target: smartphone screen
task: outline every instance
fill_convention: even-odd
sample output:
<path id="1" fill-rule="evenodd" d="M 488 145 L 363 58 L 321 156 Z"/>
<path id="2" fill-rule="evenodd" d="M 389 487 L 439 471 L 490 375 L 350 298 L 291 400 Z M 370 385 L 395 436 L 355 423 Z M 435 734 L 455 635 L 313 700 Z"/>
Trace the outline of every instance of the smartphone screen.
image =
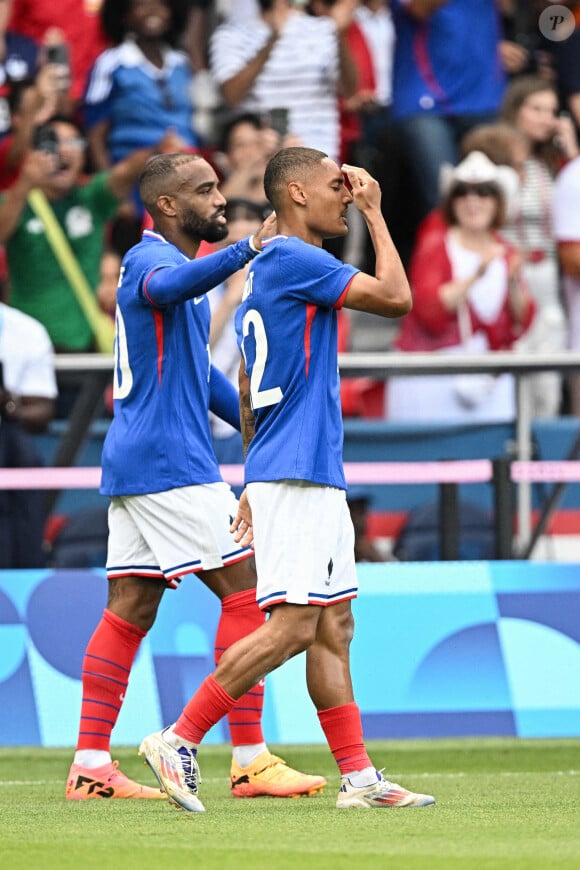
<path id="1" fill-rule="evenodd" d="M 68 46 L 64 44 L 59 44 L 57 45 L 51 45 L 47 47 L 47 63 L 69 67 L 69 55 Z"/>
<path id="2" fill-rule="evenodd" d="M 288 109 L 284 107 L 270 109 L 269 120 L 271 128 L 275 130 L 280 136 L 285 136 L 288 131 Z"/>

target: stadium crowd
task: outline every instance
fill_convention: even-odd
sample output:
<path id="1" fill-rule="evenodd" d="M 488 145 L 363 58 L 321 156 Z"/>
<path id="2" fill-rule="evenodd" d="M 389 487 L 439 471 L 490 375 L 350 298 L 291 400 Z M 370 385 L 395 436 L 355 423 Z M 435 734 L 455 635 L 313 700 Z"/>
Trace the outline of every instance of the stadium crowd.
<path id="1" fill-rule="evenodd" d="M 555 15 L 549 0 L 58 0 L 0 0 L 0 468 L 36 467 L 42 463 L 36 436 L 78 409 L 79 381 L 57 385 L 53 355 L 112 353 L 115 334 L 114 385 L 101 396 L 106 436 L 100 493 L 107 497 L 107 604 L 84 652 L 78 740 L 66 784 L 66 799 L 165 799 L 199 813 L 197 747 L 211 727 L 227 714 L 232 747 L 230 782 L 233 797 L 294 797 L 322 792 L 326 777 L 300 772 L 269 751 L 262 729 L 264 677 L 297 652 L 306 651 L 306 684 L 340 775 L 337 808 L 431 807 L 436 799 L 389 781 L 368 756 L 350 674 L 351 600 L 358 593 L 355 562 L 387 559 L 368 534 L 369 492 L 347 488 L 342 463 L 342 415 L 418 423 L 515 421 L 515 381 L 510 375 L 338 380 L 337 350 L 425 351 L 460 355 L 498 350 L 539 353 L 580 347 L 580 63 L 580 1 L 562 0 Z M 167 590 L 192 573 L 218 598 L 221 612 L 214 642 L 215 670 L 188 701 L 174 724 L 143 739 L 140 748 L 163 790 L 141 785 L 120 771 L 109 746 L 137 655 Z M 42 568 L 47 564 L 48 500 L 42 491 L 0 489 L 0 569 Z M 580 412 L 580 380 L 549 373 L 534 378 L 533 415 L 547 418 Z M 245 461 L 247 487 L 238 501 L 221 475 L 220 463 Z M 266 359 L 280 388 L 262 385 Z"/>
<path id="2" fill-rule="evenodd" d="M 381 183 L 383 214 L 418 298 L 423 295 L 425 251 L 438 251 L 440 282 L 431 281 L 429 304 L 415 306 L 412 322 L 386 321 L 358 311 L 340 312 L 341 350 L 433 350 L 464 353 L 474 341 L 479 349 L 555 350 L 578 347 L 578 277 L 580 273 L 580 227 L 571 192 L 578 188 L 580 105 L 580 2 L 563 0 L 575 25 L 564 39 L 555 39 L 541 22 L 549 0 L 221 0 L 63 0 L 55 5 L 33 0 L 0 0 L 0 243 L 2 247 L 1 302 L 40 322 L 58 354 L 111 349 L 113 301 L 110 289 L 123 256 L 151 223 L 136 191 L 137 176 L 153 154 L 176 152 L 200 153 L 217 172 L 224 194 L 243 216 L 257 219 L 268 211 L 262 172 L 269 158 L 283 146 L 303 145 L 325 151 L 332 159 L 365 167 Z M 390 418 L 389 384 L 354 379 L 342 383 L 344 416 Z M 537 388 L 535 416 L 579 413 L 578 378 L 566 383 L 547 373 Z M 363 269 L 372 269 L 374 254 L 364 222 L 351 208 L 349 236 L 325 243 L 331 253 Z M 497 316 L 514 281 L 531 299 L 517 332 L 497 344 Z M 478 380 L 463 382 L 462 419 L 480 419 Z M 236 297 L 225 296 L 223 283 L 216 291 L 215 309 L 220 333 L 229 334 L 224 309 L 232 318 Z M 7 377 L 1 395 L 3 417 L 16 417 L 25 403 Z M 15 343 L 1 340 L 0 359 L 8 372 Z M 460 339 L 456 326 L 442 336 L 441 321 L 461 323 L 470 340 Z M 438 405 L 438 417 L 457 419 L 457 395 L 452 406 Z M 66 394 L 59 397 L 53 414 L 65 416 L 71 408 Z M 461 295 L 449 293 L 451 278 L 463 280 Z M 473 151 L 488 159 L 466 162 Z M 485 210 L 490 199 L 495 203 L 493 217 Z M 458 214 L 464 219 L 459 246 Z"/>

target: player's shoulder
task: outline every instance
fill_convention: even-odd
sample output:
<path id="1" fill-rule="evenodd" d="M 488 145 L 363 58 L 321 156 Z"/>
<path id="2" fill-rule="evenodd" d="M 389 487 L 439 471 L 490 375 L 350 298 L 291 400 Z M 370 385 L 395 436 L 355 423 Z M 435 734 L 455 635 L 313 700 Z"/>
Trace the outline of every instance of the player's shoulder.
<path id="1" fill-rule="evenodd" d="M 123 258 L 122 264 L 125 277 L 130 279 L 137 284 L 149 274 L 161 267 L 174 266 L 183 261 L 182 256 L 180 261 L 176 256 L 180 253 L 171 245 L 155 240 L 147 240 L 143 239 L 127 251 Z"/>
<path id="2" fill-rule="evenodd" d="M 181 253 L 177 247 L 169 242 L 160 235 L 150 230 L 145 230 L 140 241 L 135 245 L 130 250 L 126 256 L 136 260 L 151 261 L 167 264 L 180 264 L 186 261 L 187 258 Z"/>
<path id="3" fill-rule="evenodd" d="M 268 239 L 263 240 L 262 245 L 263 252 L 272 255 L 291 256 L 297 253 L 303 253 L 306 248 L 315 247 L 296 236 L 288 236 L 280 234 Z M 259 258 L 254 262 L 259 262 Z"/>

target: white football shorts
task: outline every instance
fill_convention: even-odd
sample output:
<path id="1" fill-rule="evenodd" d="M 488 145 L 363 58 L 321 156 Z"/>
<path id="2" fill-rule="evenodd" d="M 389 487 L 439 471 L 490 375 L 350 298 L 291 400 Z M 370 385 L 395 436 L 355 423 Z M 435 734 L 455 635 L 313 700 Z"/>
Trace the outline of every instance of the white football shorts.
<path id="1" fill-rule="evenodd" d="M 354 555 L 354 530 L 344 491 L 339 489 L 299 480 L 284 480 L 273 482 L 252 482 L 247 485 L 247 493 L 252 511 L 257 576 L 257 598 L 260 608 L 265 609 L 282 602 L 325 606 L 356 597 L 358 586 Z"/>
<path id="2" fill-rule="evenodd" d="M 187 486 L 153 494 L 112 497 L 108 515 L 109 531 L 106 571 L 109 579 L 132 575 L 165 579 L 169 587 L 176 588 L 183 575 L 222 567 L 252 556 L 253 549 L 236 544 L 229 528 L 237 510 L 237 500 L 229 485 L 224 482 Z"/>

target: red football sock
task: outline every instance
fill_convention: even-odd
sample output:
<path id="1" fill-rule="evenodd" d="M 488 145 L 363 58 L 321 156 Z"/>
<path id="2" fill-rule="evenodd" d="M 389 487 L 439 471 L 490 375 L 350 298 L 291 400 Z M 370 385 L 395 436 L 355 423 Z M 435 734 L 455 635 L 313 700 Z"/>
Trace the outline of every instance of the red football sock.
<path id="1" fill-rule="evenodd" d="M 318 712 L 319 720 L 326 737 L 330 749 L 342 775 L 367 768 L 373 766 L 364 744 L 360 711 L 355 701 L 347 704 Z"/>
<path id="2" fill-rule="evenodd" d="M 77 750 L 92 749 L 109 751 L 111 732 L 117 720 L 124 698 L 132 665 L 141 642 L 146 632 L 120 618 L 109 610 L 105 609 L 101 620 L 88 643 L 83 661 L 82 682 L 83 693 Z"/>
<path id="3" fill-rule="evenodd" d="M 195 694 L 186 705 L 174 728 L 175 734 L 197 745 L 201 742 L 206 733 L 225 715 L 229 712 L 236 702 L 215 679 L 211 673 L 203 682 Z"/>
<path id="4" fill-rule="evenodd" d="M 215 660 L 216 666 L 224 651 L 235 642 L 261 626 L 265 621 L 265 615 L 257 605 L 255 589 L 232 594 L 222 600 L 222 612 L 215 639 Z M 261 722 L 264 698 L 264 681 L 251 689 L 238 700 L 228 714 L 228 721 L 232 746 L 253 745 L 264 742 Z"/>

